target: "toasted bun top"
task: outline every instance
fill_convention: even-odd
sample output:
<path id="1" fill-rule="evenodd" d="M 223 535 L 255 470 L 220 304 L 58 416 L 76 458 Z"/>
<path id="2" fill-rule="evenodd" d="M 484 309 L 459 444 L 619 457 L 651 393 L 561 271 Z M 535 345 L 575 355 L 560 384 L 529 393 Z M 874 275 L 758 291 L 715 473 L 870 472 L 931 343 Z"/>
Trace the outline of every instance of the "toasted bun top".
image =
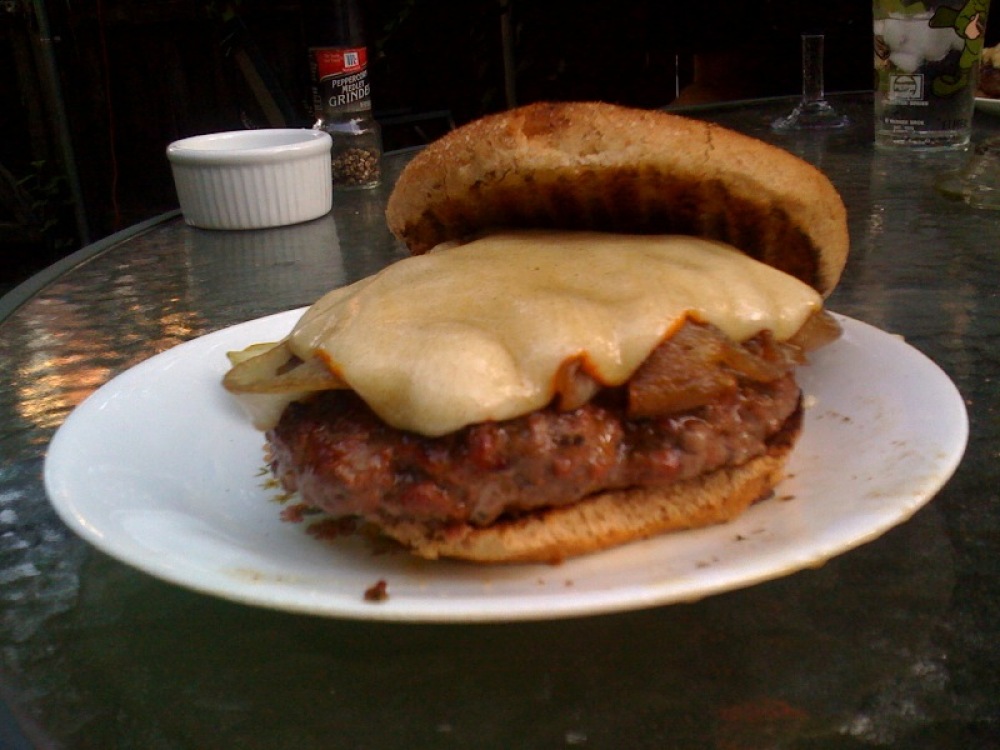
<path id="1" fill-rule="evenodd" d="M 420 152 L 403 171 L 387 204 L 388 227 L 417 255 L 445 241 L 460 241 L 497 228 L 569 228 L 631 233 L 688 234 L 722 241 L 811 285 L 825 296 L 835 287 L 847 259 L 848 243 L 845 208 L 835 188 L 820 171 L 788 152 L 716 125 L 661 112 L 593 103 L 538 103 L 485 117 L 454 130 Z"/>

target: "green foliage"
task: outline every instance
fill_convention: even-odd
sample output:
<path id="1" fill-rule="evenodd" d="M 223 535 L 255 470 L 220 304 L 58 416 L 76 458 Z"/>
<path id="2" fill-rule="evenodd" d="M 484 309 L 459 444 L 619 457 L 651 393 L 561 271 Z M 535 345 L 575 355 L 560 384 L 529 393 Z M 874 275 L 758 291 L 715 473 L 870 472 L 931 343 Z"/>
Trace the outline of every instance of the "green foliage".
<path id="1" fill-rule="evenodd" d="M 58 252 L 72 250 L 78 243 L 73 218 L 73 201 L 68 178 L 59 165 L 43 160 L 30 162 L 31 172 L 17 180 L 15 184 L 26 210 L 26 218 L 37 232 L 43 237 L 50 249 Z"/>

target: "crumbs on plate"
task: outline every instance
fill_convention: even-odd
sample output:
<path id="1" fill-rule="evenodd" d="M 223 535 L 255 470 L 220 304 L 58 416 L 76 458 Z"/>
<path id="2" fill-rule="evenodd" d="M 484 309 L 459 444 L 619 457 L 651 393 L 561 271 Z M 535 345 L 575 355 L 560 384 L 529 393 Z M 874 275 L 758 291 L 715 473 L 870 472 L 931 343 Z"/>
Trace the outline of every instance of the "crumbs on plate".
<path id="1" fill-rule="evenodd" d="M 364 600 L 368 602 L 379 603 L 388 600 L 389 596 L 387 581 L 381 578 L 377 582 L 364 591 Z"/>

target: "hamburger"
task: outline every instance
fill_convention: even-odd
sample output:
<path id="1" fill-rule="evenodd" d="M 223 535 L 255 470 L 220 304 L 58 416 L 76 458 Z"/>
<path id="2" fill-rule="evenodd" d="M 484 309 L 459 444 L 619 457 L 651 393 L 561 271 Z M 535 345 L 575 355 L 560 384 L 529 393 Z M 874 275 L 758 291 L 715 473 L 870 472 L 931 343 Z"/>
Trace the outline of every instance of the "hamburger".
<path id="1" fill-rule="evenodd" d="M 836 338 L 840 329 L 822 306 L 847 261 L 846 211 L 836 190 L 821 172 L 787 152 L 715 125 L 656 111 L 574 102 L 535 104 L 482 118 L 451 132 L 422 151 L 404 169 L 387 204 L 387 225 L 413 254 L 374 275 L 326 295 L 309 308 L 284 340 L 239 353 L 223 384 L 240 398 L 266 435 L 272 471 L 285 488 L 334 518 L 358 519 L 425 558 L 447 557 L 482 562 L 553 562 L 666 532 L 725 522 L 772 493 L 802 427 L 802 398 L 794 373 L 810 351 Z"/>

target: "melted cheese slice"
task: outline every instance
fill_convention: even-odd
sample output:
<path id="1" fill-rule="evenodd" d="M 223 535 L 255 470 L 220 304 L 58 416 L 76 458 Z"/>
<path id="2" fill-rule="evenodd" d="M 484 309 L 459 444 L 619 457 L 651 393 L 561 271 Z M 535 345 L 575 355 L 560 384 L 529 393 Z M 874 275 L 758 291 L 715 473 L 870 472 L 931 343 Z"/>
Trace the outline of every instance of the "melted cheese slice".
<path id="1" fill-rule="evenodd" d="M 288 338 L 292 351 L 303 359 L 318 355 L 390 425 L 434 437 L 477 422 L 508 419 L 542 408 L 553 399 L 555 374 L 566 361 L 581 357 L 588 374 L 608 386 L 624 383 L 657 345 L 690 318 L 717 326 L 734 340 L 743 341 L 767 328 L 780 340 L 789 339 L 822 304 L 821 296 L 810 287 L 723 244 L 682 236 L 644 236 L 536 231 L 500 233 L 467 244 L 403 260 L 366 279 L 327 294 L 305 313 Z"/>

